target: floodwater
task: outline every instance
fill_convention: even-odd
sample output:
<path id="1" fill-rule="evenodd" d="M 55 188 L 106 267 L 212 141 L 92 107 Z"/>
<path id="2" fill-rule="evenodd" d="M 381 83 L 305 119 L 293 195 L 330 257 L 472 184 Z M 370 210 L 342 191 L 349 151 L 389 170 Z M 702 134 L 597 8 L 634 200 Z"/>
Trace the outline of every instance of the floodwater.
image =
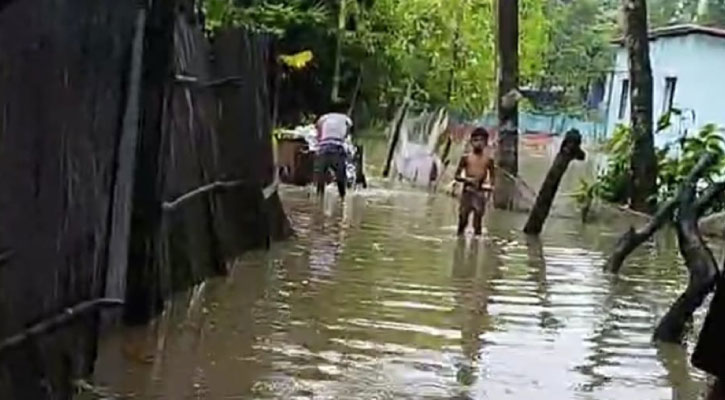
<path id="1" fill-rule="evenodd" d="M 283 200 L 298 235 L 266 252 L 249 253 L 237 261 L 228 277 L 213 279 L 169 301 L 165 312 L 150 326 L 124 329 L 106 335 L 101 342 L 94 382 L 119 398 L 140 399 L 685 399 L 700 399 L 705 377 L 689 365 L 686 351 L 676 346 L 656 347 L 650 340 L 655 324 L 686 283 L 675 240 L 667 234 L 634 255 L 617 280 L 601 271 L 601 266 L 623 224 L 584 225 L 575 219 L 551 219 L 540 241 L 520 234 L 525 215 L 495 211 L 488 213 L 484 237 L 455 238 L 456 203 L 454 199 L 377 181 L 372 189 L 352 193 L 343 205 L 332 194 L 320 205 L 307 189 L 283 189 Z"/>

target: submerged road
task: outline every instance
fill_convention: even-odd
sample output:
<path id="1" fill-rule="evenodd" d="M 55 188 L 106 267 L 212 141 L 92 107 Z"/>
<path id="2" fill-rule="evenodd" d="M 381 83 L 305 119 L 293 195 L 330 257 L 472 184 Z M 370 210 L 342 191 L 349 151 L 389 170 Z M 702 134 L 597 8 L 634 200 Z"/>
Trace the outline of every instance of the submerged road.
<path id="1" fill-rule="evenodd" d="M 600 268 L 622 225 L 583 225 L 575 219 L 551 219 L 540 241 L 528 239 L 519 232 L 527 216 L 497 211 L 487 215 L 485 235 L 479 239 L 454 237 L 457 203 L 451 198 L 375 182 L 372 189 L 352 193 L 343 205 L 332 195 L 320 206 L 306 189 L 282 189 L 283 200 L 298 236 L 266 253 L 251 253 L 238 260 L 228 277 L 214 279 L 174 298 L 154 324 L 140 328 L 125 328 L 105 336 L 101 343 L 94 381 L 122 398 L 143 399 L 698 399 L 705 377 L 689 366 L 685 352 L 676 347 L 659 348 L 649 343 L 654 326 L 686 282 L 674 238 L 668 235 L 634 255 L 618 280 L 604 274 Z"/>

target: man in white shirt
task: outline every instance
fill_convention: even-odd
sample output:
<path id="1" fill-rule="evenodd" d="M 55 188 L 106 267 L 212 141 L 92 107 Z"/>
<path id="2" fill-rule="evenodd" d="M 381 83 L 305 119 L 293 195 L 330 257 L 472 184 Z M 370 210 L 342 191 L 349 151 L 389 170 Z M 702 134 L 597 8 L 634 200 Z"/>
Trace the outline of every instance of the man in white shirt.
<path id="1" fill-rule="evenodd" d="M 321 196 L 324 195 L 325 184 L 330 170 L 334 171 L 339 193 L 341 198 L 345 198 L 347 176 L 346 175 L 346 152 L 344 146 L 345 140 L 353 124 L 351 119 L 344 113 L 344 105 L 336 104 L 334 112 L 326 114 L 320 117 L 316 123 L 317 135 L 319 145 L 316 159 L 315 160 L 315 170 L 317 189 L 317 194 Z"/>

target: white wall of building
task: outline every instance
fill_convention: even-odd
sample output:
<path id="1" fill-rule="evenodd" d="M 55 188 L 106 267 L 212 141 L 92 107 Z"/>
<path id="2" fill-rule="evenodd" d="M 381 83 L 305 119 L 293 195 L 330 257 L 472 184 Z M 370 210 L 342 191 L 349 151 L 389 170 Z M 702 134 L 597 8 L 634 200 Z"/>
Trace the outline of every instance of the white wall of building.
<path id="1" fill-rule="evenodd" d="M 673 120 L 673 128 L 656 135 L 656 144 L 660 146 L 674 139 L 681 127 L 686 128 L 691 132 L 708 123 L 714 123 L 725 128 L 725 38 L 696 33 L 681 36 L 661 37 L 650 41 L 650 51 L 653 76 L 653 108 L 655 125 L 664 110 L 666 77 L 673 77 L 677 79 L 673 102 L 673 107 L 686 111 L 680 120 Z M 609 93 L 605 94 L 605 99 L 610 99 L 607 114 L 607 132 L 609 136 L 618 123 L 628 124 L 630 117 L 630 106 L 631 98 L 629 94 L 623 119 L 619 115 L 623 82 L 628 77 L 628 59 L 626 49 L 619 47 L 617 51 L 614 71 L 607 86 Z"/>

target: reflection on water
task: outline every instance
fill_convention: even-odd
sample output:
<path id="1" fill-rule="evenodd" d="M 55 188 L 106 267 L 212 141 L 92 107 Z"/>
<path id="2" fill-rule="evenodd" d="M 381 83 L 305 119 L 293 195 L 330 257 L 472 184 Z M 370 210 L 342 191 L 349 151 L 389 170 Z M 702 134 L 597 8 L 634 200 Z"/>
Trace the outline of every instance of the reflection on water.
<path id="1" fill-rule="evenodd" d="M 704 377 L 688 365 L 687 354 L 678 347 L 657 348 L 649 342 L 655 323 L 685 284 L 676 254 L 676 244 L 666 237 L 635 255 L 616 281 L 601 271 L 602 260 L 621 227 L 583 226 L 575 220 L 551 220 L 541 241 L 518 234 L 526 216 L 493 211 L 487 218 L 484 237 L 455 239 L 456 204 L 453 199 L 418 192 L 376 188 L 352 194 L 341 206 L 332 195 L 320 206 L 305 190 L 288 189 L 284 193 L 285 204 L 297 230 L 297 238 L 266 253 L 249 254 L 237 262 L 229 276 L 213 280 L 171 300 L 164 313 L 148 328 L 125 328 L 102 340 L 95 381 L 124 398 L 189 399 L 699 399 Z"/>

